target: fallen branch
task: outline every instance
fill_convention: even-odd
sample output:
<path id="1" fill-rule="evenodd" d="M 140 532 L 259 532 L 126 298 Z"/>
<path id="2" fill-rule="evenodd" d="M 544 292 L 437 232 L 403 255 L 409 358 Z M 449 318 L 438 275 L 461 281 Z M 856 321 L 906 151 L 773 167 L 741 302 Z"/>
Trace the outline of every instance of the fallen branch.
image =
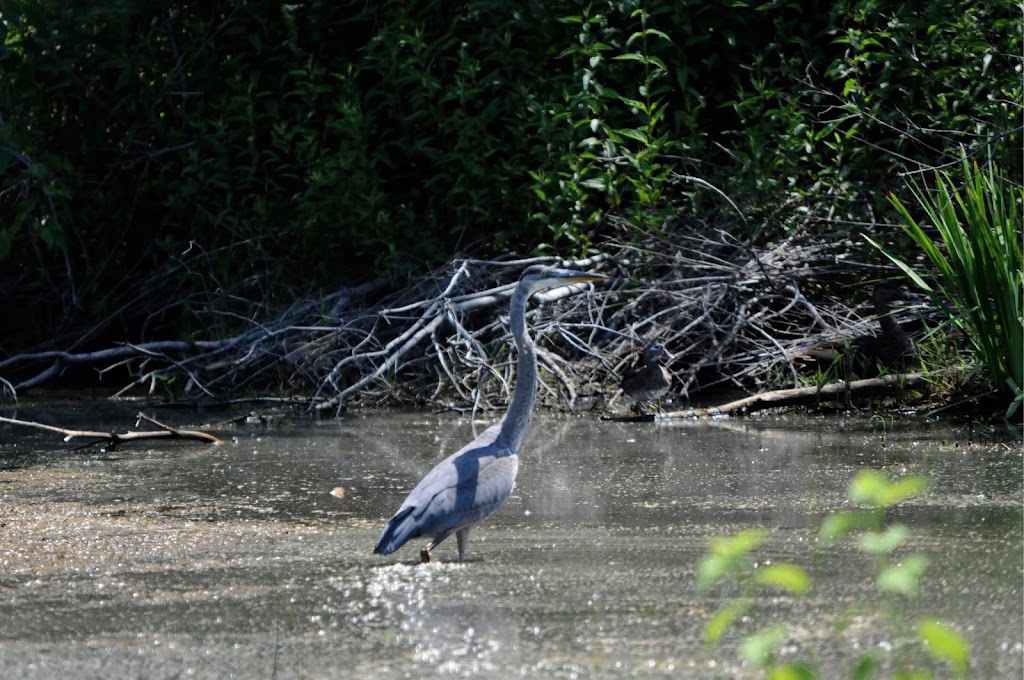
<path id="1" fill-rule="evenodd" d="M 140 413 L 136 417 L 152 424 L 162 429 L 156 431 L 134 432 L 119 433 L 84 430 L 73 430 L 29 421 L 0 417 L 0 423 L 5 423 L 46 430 L 64 435 L 64 442 L 70 441 L 75 438 L 87 437 L 106 442 L 106 448 L 115 449 L 119 444 L 143 440 L 164 439 L 179 439 L 203 441 L 213 444 L 222 444 L 222 440 L 208 433 L 200 431 L 176 429 L 161 423 L 144 414 Z"/>
<path id="2" fill-rule="evenodd" d="M 388 321 L 398 312 L 406 312 L 416 307 L 427 307 L 409 328 L 378 351 L 370 353 L 374 358 L 387 357 L 375 369 L 348 387 L 339 391 L 334 397 L 318 403 L 313 407 L 317 410 L 337 408 L 347 399 L 386 373 L 398 373 L 403 356 L 418 345 L 426 338 L 435 334 L 443 324 L 450 323 L 461 331 L 466 332 L 457 319 L 462 316 L 482 309 L 493 308 L 510 298 L 515 287 L 515 282 L 482 291 L 448 297 L 466 272 L 466 263 L 464 262 L 450 277 L 447 285 L 430 301 L 425 300 L 399 308 L 381 310 L 377 315 Z M 568 285 L 544 291 L 533 297 L 539 302 L 553 302 L 580 292 L 585 287 L 578 285 Z M 335 386 L 342 367 L 366 358 L 367 354 L 352 353 L 337 363 L 321 386 L 321 391 L 328 385 Z M 446 374 L 450 376 L 450 369 L 442 364 Z M 439 358 L 443 363 L 443 356 L 439 354 Z M 453 381 L 453 388 L 458 383 Z"/>
<path id="3" fill-rule="evenodd" d="M 876 378 L 857 380 L 844 383 L 833 383 L 818 387 L 812 387 L 778 390 L 761 393 L 713 407 L 681 410 L 668 413 L 665 417 L 672 418 L 696 418 L 741 414 L 747 414 L 765 409 L 848 401 L 852 398 L 892 393 L 904 389 L 919 386 L 929 379 L 921 373 L 891 374 Z"/>
<path id="4" fill-rule="evenodd" d="M 797 387 L 803 378 L 793 358 L 813 347 L 876 332 L 878 324 L 867 292 L 880 280 L 897 275 L 896 269 L 858 261 L 856 245 L 844 237 L 796 235 L 763 244 L 734 238 L 727 224 L 715 229 L 697 223 L 637 240 L 634 226 L 614 224 L 630 241 L 603 243 L 604 253 L 571 263 L 547 257 L 485 261 L 469 259 L 452 261 L 394 291 L 377 282 L 296 301 L 283 310 L 269 310 L 264 303 L 215 296 L 199 311 L 210 328 L 223 329 L 228 336 L 221 340 L 123 342 L 107 349 L 34 352 L 0 358 L 0 399 L 17 397 L 22 391 L 81 374 L 86 365 L 121 395 L 128 392 L 165 393 L 177 403 L 227 404 L 232 396 L 251 393 L 325 413 L 355 404 L 365 406 L 468 407 L 484 411 L 503 408 L 515 379 L 506 317 L 508 300 L 523 267 L 540 262 L 580 269 L 600 268 L 611 280 L 581 296 L 579 286 L 542 292 L 528 313 L 529 327 L 542 351 L 543 369 L 538 397 L 544 405 L 563 408 L 577 399 L 614 410 L 616 385 L 648 344 L 663 343 L 675 357 L 667 367 L 673 375 L 672 394 L 683 399 L 698 398 L 725 385 L 747 394 L 758 389 Z M 782 390 L 795 405 L 832 400 L 832 387 L 808 392 Z M 895 309 L 898 322 L 926 326 L 927 307 Z M 735 408 L 749 411 L 787 404 L 766 392 Z"/>

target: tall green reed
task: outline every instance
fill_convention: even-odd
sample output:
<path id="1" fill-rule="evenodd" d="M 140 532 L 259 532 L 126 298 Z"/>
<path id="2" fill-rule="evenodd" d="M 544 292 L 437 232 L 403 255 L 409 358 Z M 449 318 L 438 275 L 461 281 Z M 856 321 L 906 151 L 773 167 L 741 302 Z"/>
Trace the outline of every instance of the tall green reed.
<path id="1" fill-rule="evenodd" d="M 937 274 L 927 279 L 914 270 L 906 261 L 871 241 L 919 287 L 928 292 L 949 317 L 950 322 L 965 334 L 976 356 L 986 371 L 995 391 L 1008 399 L 1007 417 L 1012 417 L 1024 400 L 1024 259 L 1022 255 L 1024 188 L 1005 179 L 994 164 L 979 165 L 964 156 L 959 177 L 944 171 L 936 171 L 931 191 L 922 182 L 911 182 L 910 189 L 917 206 L 927 219 L 925 225 L 919 222 L 904 203 L 890 195 L 890 201 L 897 211 L 904 230 L 933 264 Z M 929 234 L 928 225 L 932 225 L 940 238 L 937 244 Z"/>

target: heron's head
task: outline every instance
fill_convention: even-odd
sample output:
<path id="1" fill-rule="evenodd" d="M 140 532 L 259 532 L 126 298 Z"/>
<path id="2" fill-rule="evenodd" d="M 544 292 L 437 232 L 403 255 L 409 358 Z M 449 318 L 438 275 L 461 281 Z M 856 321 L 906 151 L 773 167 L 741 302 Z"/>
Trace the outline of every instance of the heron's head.
<path id="1" fill-rule="evenodd" d="M 532 265 L 523 271 L 518 284 L 525 287 L 529 295 L 545 289 L 566 285 L 607 280 L 607 276 L 600 274 L 576 271 L 541 265 Z"/>
<path id="2" fill-rule="evenodd" d="M 662 344 L 652 344 L 645 349 L 643 360 L 646 365 L 662 359 L 671 360 L 673 356 Z"/>

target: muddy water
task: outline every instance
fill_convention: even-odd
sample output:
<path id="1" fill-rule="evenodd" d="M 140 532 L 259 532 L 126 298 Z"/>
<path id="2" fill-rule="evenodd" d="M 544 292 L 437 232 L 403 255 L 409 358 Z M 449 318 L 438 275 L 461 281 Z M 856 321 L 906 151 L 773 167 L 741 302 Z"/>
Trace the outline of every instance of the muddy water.
<path id="1" fill-rule="evenodd" d="M 711 536 L 759 526 L 771 531 L 758 561 L 789 559 L 809 569 L 815 585 L 803 599 L 765 591 L 738 633 L 781 622 L 790 629 L 781 657 L 809 661 L 827 677 L 847 677 L 865 650 L 889 660 L 920 660 L 882 613 L 872 585 L 876 565 L 847 543 L 824 551 L 813 541 L 822 515 L 845 505 L 845 487 L 863 466 L 930 478 L 932 490 L 892 513 L 911 528 L 910 550 L 928 553 L 930 561 L 919 597 L 896 603 L 906 622 L 926 612 L 949 620 L 968 636 L 972 647 L 972 678 L 1020 678 L 1024 672 L 1024 606 L 1022 598 L 1022 460 L 1019 444 L 999 433 L 916 419 L 763 417 L 703 423 L 633 424 L 541 416 L 535 421 L 521 461 L 517 489 L 505 507 L 471 534 L 468 563 L 456 563 L 454 538 L 435 551 L 441 562 L 419 565 L 417 543 L 383 559 L 371 551 L 384 522 L 423 473 L 486 426 L 457 415 L 379 413 L 319 422 L 279 417 L 268 425 L 208 425 L 220 416 L 157 416 L 210 429 L 230 441 L 217 447 L 188 443 L 139 444 L 116 452 L 69 452 L 54 436 L 0 425 L 0 678 L 415 678 L 439 675 L 548 678 L 641 677 L 762 677 L 740 663 L 734 635 L 718 650 L 703 646 L 703 627 L 716 609 L 736 594 L 726 586 L 701 595 L 694 588 L 694 570 Z M 92 404 L 59 406 L 26 404 L 4 415 L 79 426 L 125 429 L 133 424 L 133 409 Z M 948 677 L 948 668 L 934 666 L 935 677 Z"/>

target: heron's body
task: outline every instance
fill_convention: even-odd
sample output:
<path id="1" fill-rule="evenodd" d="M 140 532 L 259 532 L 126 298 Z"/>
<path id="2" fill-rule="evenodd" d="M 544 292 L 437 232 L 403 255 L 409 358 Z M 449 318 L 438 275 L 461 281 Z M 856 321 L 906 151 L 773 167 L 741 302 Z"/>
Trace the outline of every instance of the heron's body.
<path id="1" fill-rule="evenodd" d="M 431 549 L 454 532 L 459 539 L 460 559 L 464 558 L 465 538 L 459 534 L 497 510 L 513 491 L 518 465 L 518 455 L 497 440 L 500 432 L 500 424 L 491 427 L 470 444 L 447 458 L 432 469 L 413 490 L 389 522 L 378 542 L 375 553 L 386 555 L 396 550 L 409 540 L 421 537 L 430 537 L 434 539 L 427 550 Z"/>
<path id="2" fill-rule="evenodd" d="M 600 280 L 603 276 L 534 265 L 526 269 L 517 285 L 510 304 L 511 327 L 518 353 L 517 375 L 512 398 L 507 412 L 500 422 L 486 430 L 472 442 L 434 467 L 410 493 L 394 516 L 389 521 L 378 541 L 374 552 L 383 555 L 391 554 L 411 539 L 425 537 L 433 539 L 422 554 L 424 562 L 429 560 L 429 552 L 451 534 L 456 533 L 460 560 L 464 559 L 469 529 L 498 509 L 508 498 L 514 487 L 518 465 L 517 453 L 528 429 L 536 399 L 537 379 L 536 350 L 526 330 L 525 314 L 528 298 L 538 291 L 562 285 Z"/>
<path id="3" fill-rule="evenodd" d="M 672 357 L 663 346 L 655 344 L 650 346 L 645 350 L 642 367 L 637 370 L 625 375 L 620 384 L 623 391 L 638 405 L 644 402 L 658 400 L 667 393 L 671 385 L 671 375 L 661 363 L 663 359 Z"/>

